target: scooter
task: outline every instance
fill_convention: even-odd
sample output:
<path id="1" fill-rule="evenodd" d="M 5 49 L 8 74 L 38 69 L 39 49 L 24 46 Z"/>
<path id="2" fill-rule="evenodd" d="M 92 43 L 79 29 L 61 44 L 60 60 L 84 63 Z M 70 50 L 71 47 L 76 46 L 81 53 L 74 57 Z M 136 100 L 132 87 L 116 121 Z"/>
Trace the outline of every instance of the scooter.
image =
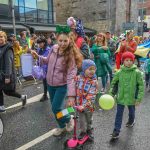
<path id="1" fill-rule="evenodd" d="M 77 127 L 77 119 L 78 117 L 76 112 L 75 110 L 75 114 L 73 120 L 74 118 L 74 133 L 72 138 L 67 140 L 65 143 L 65 148 L 67 149 L 71 149 L 69 150 L 74 149 L 83 149 L 83 145 L 89 140 L 90 142 L 91 140 L 88 134 L 85 135 L 82 139 L 78 139 L 77 136 L 77 131 L 76 133 Z M 76 110 L 78 110 L 78 108 L 79 107 L 75 106 Z"/>

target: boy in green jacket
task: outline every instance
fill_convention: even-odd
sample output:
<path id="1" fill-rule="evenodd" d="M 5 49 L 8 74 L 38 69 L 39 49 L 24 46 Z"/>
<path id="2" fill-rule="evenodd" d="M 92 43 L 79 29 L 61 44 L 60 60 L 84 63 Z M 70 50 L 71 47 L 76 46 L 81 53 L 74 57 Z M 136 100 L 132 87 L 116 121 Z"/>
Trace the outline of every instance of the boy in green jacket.
<path id="1" fill-rule="evenodd" d="M 109 93 L 114 96 L 115 95 L 117 94 L 116 98 L 117 106 L 117 111 L 115 121 L 115 125 L 112 135 L 111 133 L 111 137 L 116 140 L 119 136 L 120 130 L 121 129 L 123 114 L 125 105 L 126 106 L 128 106 L 129 113 L 129 117 L 126 127 L 133 127 L 135 123 L 135 106 L 139 105 L 143 98 L 144 94 L 144 83 L 141 71 L 134 65 L 134 61 L 135 57 L 131 52 L 126 52 L 122 55 L 122 59 L 123 65 L 120 70 L 116 73 L 111 83 L 111 85 Z"/>

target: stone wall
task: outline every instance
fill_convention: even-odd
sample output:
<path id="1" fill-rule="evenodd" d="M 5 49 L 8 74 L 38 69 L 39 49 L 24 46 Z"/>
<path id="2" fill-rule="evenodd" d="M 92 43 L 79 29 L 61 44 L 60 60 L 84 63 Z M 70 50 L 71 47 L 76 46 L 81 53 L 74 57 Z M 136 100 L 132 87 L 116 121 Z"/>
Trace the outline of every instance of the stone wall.
<path id="1" fill-rule="evenodd" d="M 66 23 L 66 19 L 70 16 L 71 13 L 72 15 L 72 8 L 71 10 L 72 6 L 71 0 L 53 0 L 54 6 L 54 10 L 56 18 L 56 22 L 55 23 L 65 24 Z"/>
<path id="2" fill-rule="evenodd" d="M 116 4 L 116 19 L 115 32 L 119 34 L 125 31 L 124 30 L 122 27 L 122 24 L 128 22 L 128 18 L 130 22 L 134 22 L 135 26 L 134 28 L 135 32 L 137 32 L 138 20 L 138 16 L 137 5 L 137 1 L 135 0 L 131 0 L 131 5 L 130 14 L 130 18 L 129 19 L 127 15 L 129 15 L 127 12 L 127 5 L 126 1 L 122 0 L 115 0 L 117 1 Z"/>
<path id="3" fill-rule="evenodd" d="M 79 18 L 83 20 L 85 26 L 96 30 L 99 31 L 114 30 L 115 20 L 115 11 L 116 7 L 115 4 L 115 0 L 93 0 L 95 1 L 87 0 L 54 0 L 54 10 L 56 13 L 56 23 L 61 23 L 65 24 L 67 19 L 69 16 L 73 16 Z"/>
<path id="4" fill-rule="evenodd" d="M 116 17 L 115 32 L 116 32 L 120 34 L 122 31 L 122 25 L 125 21 L 126 23 L 126 2 L 121 0 L 115 0 L 117 1 L 116 6 L 117 10 L 116 8 Z"/>
<path id="5" fill-rule="evenodd" d="M 134 28 L 135 34 L 137 34 L 138 28 L 138 4 L 137 6 L 138 2 L 137 0 L 133 0 L 131 6 L 131 22 L 134 22 L 135 26 Z"/>
<path id="6" fill-rule="evenodd" d="M 85 22 L 84 25 L 85 26 L 92 29 L 96 30 L 98 32 L 104 32 L 109 30 L 109 24 L 111 24 L 111 22 L 109 21 L 95 21 L 93 22 Z"/>
<path id="7" fill-rule="evenodd" d="M 118 33 L 122 32 L 122 25 L 125 21 L 126 23 L 126 6 L 127 8 L 126 0 L 54 0 L 54 5 L 56 12 L 56 23 L 61 23 L 65 24 L 68 17 L 73 16 L 82 19 L 85 26 L 89 28 L 97 30 L 99 32 L 104 32 L 108 30 L 109 30 L 113 33 Z M 136 6 L 135 4 L 137 0 L 131 0 L 132 4 L 131 5 L 131 21 L 137 21 L 135 10 Z"/>

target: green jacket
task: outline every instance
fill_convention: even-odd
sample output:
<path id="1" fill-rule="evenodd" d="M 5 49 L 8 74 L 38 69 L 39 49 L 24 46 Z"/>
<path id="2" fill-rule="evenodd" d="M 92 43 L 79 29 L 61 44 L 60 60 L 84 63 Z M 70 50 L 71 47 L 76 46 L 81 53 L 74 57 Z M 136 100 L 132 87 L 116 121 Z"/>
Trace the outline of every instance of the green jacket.
<path id="1" fill-rule="evenodd" d="M 109 93 L 112 95 L 115 95 L 117 92 L 117 96 L 116 100 L 118 104 L 125 105 L 134 105 L 136 101 L 139 102 L 141 102 L 143 98 L 144 94 L 144 83 L 142 75 L 142 72 L 138 69 L 137 69 L 136 65 L 134 65 L 130 68 L 126 68 L 128 67 L 122 66 L 121 68 L 115 75 L 111 83 L 110 89 Z"/>
<path id="2" fill-rule="evenodd" d="M 106 75 L 107 73 L 112 71 L 109 61 L 109 58 L 111 54 L 109 48 L 108 50 L 104 50 L 102 47 L 95 44 L 94 44 L 91 49 L 93 54 L 94 54 L 94 61 L 96 65 L 97 68 L 96 73 L 97 77 L 107 76 Z M 103 54 L 105 53 L 107 56 L 108 54 L 108 62 L 104 64 L 104 63 L 101 62 L 102 53 Z"/>
<path id="3" fill-rule="evenodd" d="M 144 69 L 145 73 L 150 73 L 150 59 L 146 59 L 145 63 L 144 64 Z"/>

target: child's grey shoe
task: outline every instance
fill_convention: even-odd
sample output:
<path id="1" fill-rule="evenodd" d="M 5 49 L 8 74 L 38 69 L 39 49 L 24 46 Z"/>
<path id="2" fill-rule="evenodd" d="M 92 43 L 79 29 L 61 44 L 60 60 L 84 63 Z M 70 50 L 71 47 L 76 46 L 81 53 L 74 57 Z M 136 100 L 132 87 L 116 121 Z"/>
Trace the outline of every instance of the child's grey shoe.
<path id="1" fill-rule="evenodd" d="M 126 124 L 126 127 L 133 127 L 135 123 L 135 119 L 133 122 L 128 121 Z"/>
<path id="2" fill-rule="evenodd" d="M 112 134 L 109 135 L 113 138 L 111 139 L 118 139 L 119 137 L 119 133 L 115 131 L 114 130 Z"/>

